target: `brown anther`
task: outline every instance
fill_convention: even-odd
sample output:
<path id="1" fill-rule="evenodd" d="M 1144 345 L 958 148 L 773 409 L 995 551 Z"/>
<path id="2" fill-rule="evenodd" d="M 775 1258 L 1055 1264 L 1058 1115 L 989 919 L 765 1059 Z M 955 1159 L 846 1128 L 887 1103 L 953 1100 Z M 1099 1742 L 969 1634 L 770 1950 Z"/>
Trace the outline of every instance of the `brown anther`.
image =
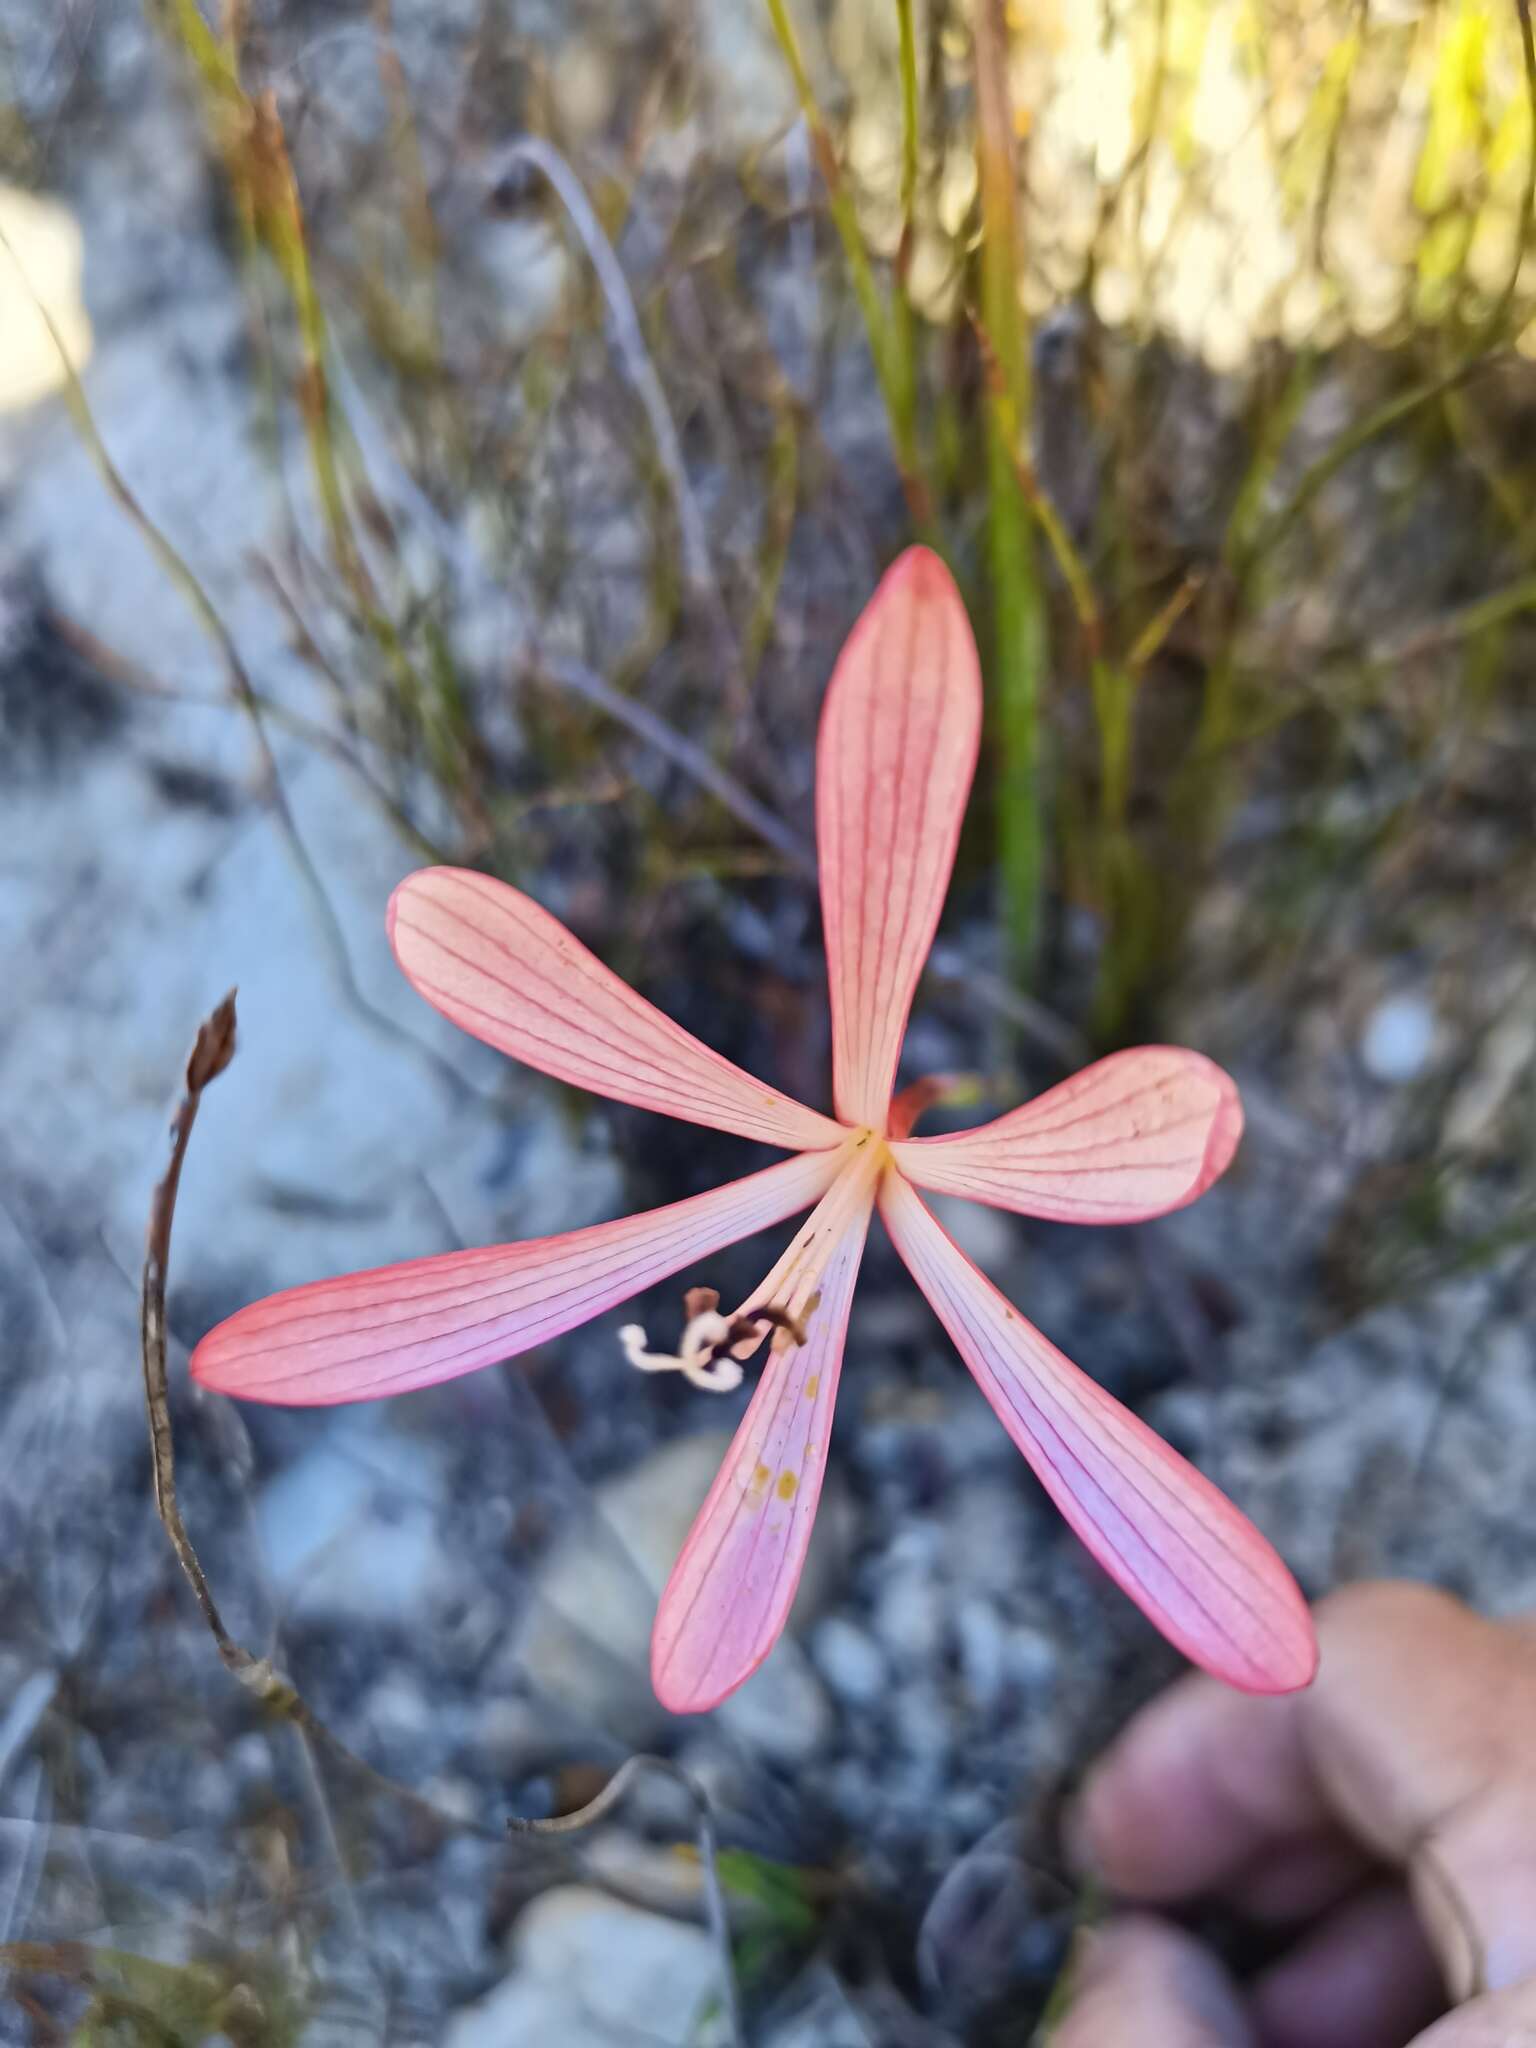
<path id="1" fill-rule="evenodd" d="M 788 1336 L 795 1346 L 802 1346 L 807 1340 L 803 1323 L 787 1311 L 771 1305 L 766 1305 L 733 1319 L 725 1332 L 705 1354 L 702 1363 L 711 1364 L 728 1354 L 739 1359 L 746 1359 L 757 1349 L 769 1329 Z M 707 1289 L 690 1292 L 707 1293 Z"/>

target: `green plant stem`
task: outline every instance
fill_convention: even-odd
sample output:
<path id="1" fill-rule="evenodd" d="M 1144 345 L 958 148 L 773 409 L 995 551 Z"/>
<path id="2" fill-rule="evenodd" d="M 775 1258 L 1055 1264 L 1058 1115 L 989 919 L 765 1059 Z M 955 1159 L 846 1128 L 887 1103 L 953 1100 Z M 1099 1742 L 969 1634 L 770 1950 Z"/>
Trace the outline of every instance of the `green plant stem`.
<path id="1" fill-rule="evenodd" d="M 827 194 L 830 213 L 844 251 L 854 296 L 859 306 L 891 430 L 895 459 L 913 523 L 920 534 L 929 535 L 932 525 L 931 497 L 923 471 L 916 433 L 915 377 L 912 367 L 913 350 L 910 335 L 905 345 L 897 339 L 897 322 L 884 305 L 833 143 L 815 93 L 786 0 L 766 0 L 772 26 L 787 64 Z"/>
<path id="2" fill-rule="evenodd" d="M 914 243 L 916 197 L 920 148 L 920 123 L 916 47 L 912 0 L 896 0 L 902 116 L 901 203 L 901 229 L 894 269 L 891 321 L 891 362 L 893 397 L 899 419 L 893 430 L 898 443 L 911 450 L 913 462 L 918 461 L 918 324 L 908 291 L 908 280 Z"/>
<path id="3" fill-rule="evenodd" d="M 991 675 L 998 754 L 995 797 L 1007 959 L 1010 973 L 1028 980 L 1039 952 L 1044 853 L 1039 734 L 1039 681 L 1044 655 L 1044 625 L 1025 506 L 1002 429 L 994 416 L 987 423 L 988 510 L 987 545 L 993 600 L 994 658 Z"/>
<path id="4" fill-rule="evenodd" d="M 979 192 L 982 229 L 980 260 L 981 317 L 996 367 L 989 379 L 986 430 L 988 486 L 987 535 L 995 642 L 992 678 L 998 757 L 996 796 L 1004 929 L 1009 970 L 1023 979 L 1031 974 L 1039 952 L 1044 858 L 1039 690 L 1045 655 L 1045 616 L 1019 450 L 1031 403 L 1029 360 L 1018 288 L 1020 257 L 1014 132 L 1007 77 L 1007 36 L 1003 0 L 978 0 L 973 23 Z"/>

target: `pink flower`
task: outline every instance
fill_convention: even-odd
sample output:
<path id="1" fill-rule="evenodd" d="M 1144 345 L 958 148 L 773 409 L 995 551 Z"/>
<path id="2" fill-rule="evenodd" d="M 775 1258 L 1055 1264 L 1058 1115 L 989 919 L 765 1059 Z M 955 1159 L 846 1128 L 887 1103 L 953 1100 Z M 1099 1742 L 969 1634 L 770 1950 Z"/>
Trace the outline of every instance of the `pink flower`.
<path id="1" fill-rule="evenodd" d="M 1309 1613 L 1291 1576 L 1264 1538 L 1209 1481 L 1063 1356 L 1008 1303 L 947 1235 L 918 1190 L 965 1196 L 1033 1217 L 1118 1224 L 1165 1214 L 1199 1197 L 1231 1162 L 1243 1121 L 1234 1083 L 1200 1053 L 1161 1046 L 1116 1053 L 981 1129 L 925 1140 L 908 1136 L 925 1088 L 891 1099 L 910 1004 L 940 916 L 978 750 L 982 694 L 974 642 L 953 580 L 933 553 L 913 547 L 889 571 L 842 652 L 826 696 L 817 749 L 817 829 L 832 1019 L 835 1119 L 782 1096 L 707 1048 L 620 982 L 547 912 L 515 890 L 478 873 L 438 867 L 408 877 L 389 906 L 395 958 L 418 991 L 464 1030 L 555 1077 L 631 1104 L 782 1147 L 794 1155 L 746 1178 L 657 1210 L 541 1240 L 432 1257 L 287 1290 L 237 1313 L 198 1344 L 190 1369 L 204 1385 L 247 1399 L 314 1405 L 377 1397 L 433 1384 L 513 1356 L 569 1330 L 736 1240 L 811 1207 L 810 1216 L 760 1287 L 728 1318 L 707 1290 L 691 1290 L 678 1354 L 652 1353 L 635 1325 L 619 1333 L 630 1362 L 722 1389 L 739 1383 L 742 1357 L 769 1343 L 755 1395 L 662 1595 L 653 1637 L 652 1677 L 662 1703 L 680 1713 L 716 1706 L 762 1662 L 782 1631 L 802 1568 L 821 1489 L 853 1287 L 873 1209 L 1011 1437 L 1092 1555 L 1178 1648 L 1213 1674 L 1245 1690 L 1282 1693 L 1310 1682 L 1317 1654 Z"/>

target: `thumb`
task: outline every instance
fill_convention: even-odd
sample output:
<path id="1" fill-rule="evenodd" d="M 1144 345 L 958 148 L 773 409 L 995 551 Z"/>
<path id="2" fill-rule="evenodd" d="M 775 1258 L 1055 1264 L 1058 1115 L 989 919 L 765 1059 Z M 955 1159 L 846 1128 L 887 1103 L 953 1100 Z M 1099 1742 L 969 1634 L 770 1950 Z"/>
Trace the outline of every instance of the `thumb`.
<path id="1" fill-rule="evenodd" d="M 1253 2048 L 1254 2037 L 1232 1983 L 1214 1956 L 1202 1945 L 1175 1927 L 1150 1916 L 1136 1915 L 1118 1919 L 1082 1937 L 1074 1962 L 1074 1987 L 1068 2011 L 1049 2037 L 1049 2048 L 1145 2048 L 1154 2041 L 1158 2048 Z"/>
<path id="2" fill-rule="evenodd" d="M 1471 2001 L 1416 2038 L 1411 2048 L 1516 2048 L 1536 2041 L 1536 1979 L 1527 1979 L 1521 1983 Z"/>

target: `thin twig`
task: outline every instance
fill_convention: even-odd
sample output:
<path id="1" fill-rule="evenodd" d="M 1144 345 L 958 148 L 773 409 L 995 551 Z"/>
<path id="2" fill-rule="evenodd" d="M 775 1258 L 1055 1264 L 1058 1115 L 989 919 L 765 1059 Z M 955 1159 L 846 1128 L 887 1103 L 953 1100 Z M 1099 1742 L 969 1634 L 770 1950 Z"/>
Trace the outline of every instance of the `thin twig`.
<path id="1" fill-rule="evenodd" d="M 719 1963 L 722 1997 L 732 2048 L 746 2048 L 747 2041 L 731 1947 L 729 1921 L 718 1869 L 718 1853 L 712 1810 L 707 1794 L 694 1778 L 671 1761 L 648 1753 L 631 1756 L 587 1805 L 569 1814 L 539 1820 L 510 1816 L 507 1825 L 510 1832 L 540 1836 L 561 1836 L 582 1832 L 604 1819 L 621 1801 L 639 1776 L 648 1771 L 667 1777 L 683 1791 L 695 1808 L 697 1839 L 707 1916 Z"/>
<path id="2" fill-rule="evenodd" d="M 978 349 L 989 400 L 998 420 L 1003 445 L 1020 492 L 1045 539 L 1069 592 L 1090 663 L 1098 660 L 1105 650 L 1101 609 L 1088 568 L 1071 537 L 1066 522 L 1041 481 L 1024 448 L 1024 424 L 1002 360 L 980 310 L 969 308 L 969 320 Z"/>
<path id="3" fill-rule="evenodd" d="M 784 144 L 784 169 L 786 189 L 790 269 L 796 281 L 796 298 L 801 308 L 798 336 L 800 362 L 786 372 L 797 399 L 809 404 L 816 396 L 817 370 L 816 336 L 820 328 L 820 282 L 816 266 L 815 232 L 809 216 L 812 175 L 810 130 L 803 116 L 788 129 Z"/>
<path id="4" fill-rule="evenodd" d="M 17 1688 L 0 1723 L 0 1786 L 4 1785 L 13 1762 L 21 1756 L 58 1691 L 60 1678 L 56 1671 L 45 1669 L 34 1672 Z"/>
<path id="5" fill-rule="evenodd" d="M 635 697 L 624 694 L 579 661 L 540 648 L 533 653 L 534 668 L 567 691 L 598 708 L 655 749 L 716 798 L 797 871 L 813 880 L 816 872 L 815 857 L 784 820 L 759 801 L 701 746 L 679 733 Z"/>
<path id="6" fill-rule="evenodd" d="M 1524 183 L 1508 273 L 1501 291 L 1482 330 L 1482 341 L 1487 345 L 1497 344 L 1519 287 L 1536 217 L 1536 32 L 1533 28 L 1531 0 L 1515 0 L 1520 32 L 1524 86 L 1531 125 L 1528 143 Z"/>
<path id="7" fill-rule="evenodd" d="M 335 1875 L 335 1894 L 339 1899 L 350 1939 L 363 1967 L 373 1981 L 371 1988 L 376 2005 L 376 2025 L 385 2019 L 389 2000 L 374 1947 L 356 1896 L 316 1752 L 317 1746 L 302 1725 L 295 1729 L 306 1786 L 325 1850 Z"/>
<path id="8" fill-rule="evenodd" d="M 725 651 L 732 652 L 734 644 L 711 561 L 704 517 L 690 482 L 672 417 L 643 335 L 635 303 L 621 265 L 581 183 L 563 156 L 541 137 L 526 136 L 509 144 L 494 158 L 489 175 L 493 191 L 517 165 L 529 165 L 543 177 L 559 199 L 599 282 L 618 356 L 645 412 L 657 456 L 668 482 L 678 523 L 685 576 Z"/>
<path id="9" fill-rule="evenodd" d="M 437 1829 L 500 1839 L 495 1830 L 446 1813 L 415 1792 L 384 1776 L 355 1754 L 319 1720 L 288 1679 L 266 1658 L 255 1657 L 227 1629 L 183 1520 L 176 1492 L 174 1443 L 168 1396 L 166 1294 L 173 1222 L 182 1168 L 204 1090 L 229 1066 L 236 1049 L 236 998 L 232 990 L 200 1027 L 186 1067 L 183 1088 L 171 1120 L 168 1162 L 152 1193 L 141 1287 L 141 1351 L 156 1511 L 225 1666 L 265 1710 L 286 1721 L 372 1789 L 401 1802 Z"/>
<path id="10" fill-rule="evenodd" d="M 31 1813 L 15 1816 L 27 1826 L 28 1834 L 19 1846 L 15 1873 L 6 1895 L 0 1898 L 0 1944 L 9 1944 L 14 1935 L 19 1937 L 29 1921 L 51 1842 L 52 1797 L 46 1772 L 41 1762 L 34 1764 L 12 1796 L 20 1803 L 30 1803 Z M 0 1975 L 6 1972 L 0 1961 Z"/>
<path id="11" fill-rule="evenodd" d="M 838 156 L 814 88 L 786 0 L 766 0 L 772 26 L 790 73 L 811 149 L 822 178 L 833 223 L 843 248 L 851 285 L 862 317 L 875 372 L 888 415 L 896 464 L 914 526 L 921 535 L 930 531 L 933 517 L 932 495 L 922 469 L 916 441 L 915 393 L 910 374 L 910 362 L 902 360 L 903 339 L 897 334 L 892 313 L 882 300 L 851 194 L 843 177 Z M 898 299 L 905 298 L 898 283 Z"/>
<path id="12" fill-rule="evenodd" d="M 1204 586 L 1206 575 L 1202 568 L 1188 570 L 1172 594 L 1136 636 L 1125 658 L 1125 666 L 1130 675 L 1137 676 L 1147 667 L 1163 645 L 1172 629 Z"/>
<path id="13" fill-rule="evenodd" d="M 1395 665 L 1455 644 L 1489 630 L 1536 609 L 1536 575 L 1527 575 L 1466 605 L 1400 633 L 1381 637 L 1368 648 L 1367 659 L 1373 665 Z"/>

